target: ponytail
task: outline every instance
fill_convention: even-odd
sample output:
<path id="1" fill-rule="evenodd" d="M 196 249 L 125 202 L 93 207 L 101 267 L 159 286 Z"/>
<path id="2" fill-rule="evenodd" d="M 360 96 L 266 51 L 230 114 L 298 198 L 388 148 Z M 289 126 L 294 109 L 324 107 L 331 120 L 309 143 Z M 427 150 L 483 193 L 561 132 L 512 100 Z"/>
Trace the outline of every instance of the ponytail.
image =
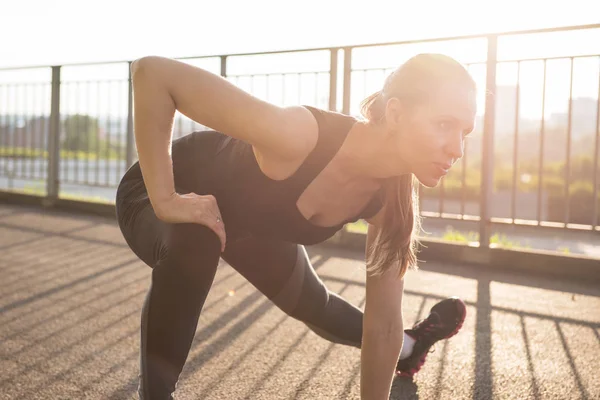
<path id="1" fill-rule="evenodd" d="M 399 275 L 402 277 L 410 267 L 416 267 L 417 260 L 416 256 L 418 241 L 414 233 L 420 229 L 420 217 L 418 207 L 418 193 L 414 175 L 410 173 L 397 177 L 389 178 L 384 184 L 384 200 L 385 208 L 383 220 L 383 225 L 373 243 L 373 248 L 369 250 L 370 257 L 367 261 L 369 271 L 375 274 L 382 274 L 390 268 L 399 267 Z M 378 91 L 367 97 L 361 104 L 361 113 L 369 122 L 375 124 L 381 122 L 385 116 L 385 103 L 382 92 Z"/>
<path id="2" fill-rule="evenodd" d="M 415 233 L 420 230 L 420 220 L 418 204 L 418 194 L 415 183 L 415 178 L 413 174 L 406 174 L 399 177 L 390 178 L 384 185 L 385 205 L 383 220 L 383 225 L 373 243 L 373 248 L 369 250 L 370 257 L 367 261 L 370 272 L 376 275 L 385 273 L 389 268 L 399 268 L 398 275 L 402 278 L 409 268 L 416 268 L 418 239 Z"/>

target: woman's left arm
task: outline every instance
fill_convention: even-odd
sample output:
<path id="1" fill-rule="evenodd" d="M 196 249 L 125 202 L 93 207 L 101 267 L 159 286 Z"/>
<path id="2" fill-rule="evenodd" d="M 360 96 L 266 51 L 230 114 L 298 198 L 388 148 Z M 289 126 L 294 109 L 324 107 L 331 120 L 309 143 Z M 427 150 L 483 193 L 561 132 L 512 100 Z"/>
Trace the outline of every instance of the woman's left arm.
<path id="1" fill-rule="evenodd" d="M 403 341 L 404 333 L 402 315 L 402 299 L 404 284 L 403 278 L 398 278 L 398 268 L 390 268 L 386 273 L 377 276 L 367 273 L 366 282 L 366 300 L 363 321 L 363 340 L 361 350 L 361 398 L 371 400 L 385 400 L 389 399 L 390 390 Z M 370 223 L 367 238 L 367 253 L 377 234 L 378 228 Z"/>

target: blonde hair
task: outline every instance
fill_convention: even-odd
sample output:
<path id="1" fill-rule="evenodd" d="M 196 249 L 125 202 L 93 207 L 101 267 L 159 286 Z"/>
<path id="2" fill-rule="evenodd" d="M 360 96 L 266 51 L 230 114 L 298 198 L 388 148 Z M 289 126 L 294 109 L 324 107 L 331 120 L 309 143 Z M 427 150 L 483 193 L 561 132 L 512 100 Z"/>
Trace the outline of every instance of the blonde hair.
<path id="1" fill-rule="evenodd" d="M 369 250 L 368 270 L 375 275 L 384 273 L 390 268 L 399 267 L 399 276 L 403 277 L 408 269 L 417 267 L 417 247 L 419 243 L 415 233 L 421 230 L 421 220 L 419 210 L 417 178 L 412 173 L 391 178 L 384 183 L 384 198 L 385 210 L 383 218 L 383 225 Z M 441 54 L 419 54 L 406 62 L 388 76 L 382 89 L 363 100 L 361 104 L 361 112 L 370 124 L 384 123 L 387 100 L 391 97 L 396 97 L 410 106 L 425 102 L 442 84 L 454 81 L 469 84 L 475 90 L 475 82 L 463 65 L 452 58 Z"/>

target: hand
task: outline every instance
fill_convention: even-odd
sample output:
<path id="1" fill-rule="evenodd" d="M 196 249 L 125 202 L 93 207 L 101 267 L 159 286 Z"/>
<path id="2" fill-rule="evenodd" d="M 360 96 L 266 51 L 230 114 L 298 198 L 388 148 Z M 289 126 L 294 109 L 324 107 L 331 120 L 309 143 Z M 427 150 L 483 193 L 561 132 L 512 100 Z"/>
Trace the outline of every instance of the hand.
<path id="1" fill-rule="evenodd" d="M 226 244 L 226 234 L 220 211 L 215 197 L 211 195 L 198 195 L 194 193 L 180 194 L 174 193 L 168 198 L 158 203 L 155 208 L 156 215 L 161 220 L 170 223 L 197 223 L 208 227 L 216 233 L 221 242 L 221 251 L 224 251 Z"/>

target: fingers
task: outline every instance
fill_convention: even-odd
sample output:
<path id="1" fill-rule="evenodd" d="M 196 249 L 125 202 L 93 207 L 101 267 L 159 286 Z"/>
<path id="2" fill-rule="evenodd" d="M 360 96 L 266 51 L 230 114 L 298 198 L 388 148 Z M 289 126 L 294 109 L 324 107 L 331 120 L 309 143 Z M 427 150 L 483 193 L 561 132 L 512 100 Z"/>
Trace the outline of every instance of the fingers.
<path id="1" fill-rule="evenodd" d="M 179 204 L 171 204 L 169 209 L 171 213 L 170 220 L 173 222 L 194 222 L 206 226 L 215 232 L 221 243 L 221 251 L 224 252 L 226 245 L 226 233 L 225 228 L 219 208 L 216 199 L 213 195 L 198 195 L 194 192 L 190 193 L 179 195 Z"/>
<path id="2" fill-rule="evenodd" d="M 211 195 L 206 195 L 208 196 L 204 196 L 207 203 L 207 211 L 203 214 L 211 220 L 207 222 L 207 226 L 211 228 L 218 236 L 221 242 L 221 249 L 222 253 L 225 249 L 226 243 L 226 233 L 225 228 L 217 202 L 215 197 Z"/>
<path id="3" fill-rule="evenodd" d="M 216 222 L 212 228 L 219 237 L 221 242 L 221 249 L 222 253 L 225 249 L 226 243 L 226 234 L 224 224 L 219 215 L 214 218 Z"/>

